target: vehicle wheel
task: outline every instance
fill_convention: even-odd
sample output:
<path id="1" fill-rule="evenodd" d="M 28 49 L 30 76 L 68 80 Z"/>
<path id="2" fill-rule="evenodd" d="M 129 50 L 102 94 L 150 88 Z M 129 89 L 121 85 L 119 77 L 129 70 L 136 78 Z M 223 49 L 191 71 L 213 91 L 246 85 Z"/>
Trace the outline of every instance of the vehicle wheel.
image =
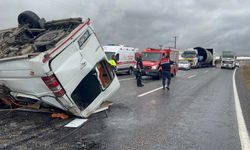
<path id="1" fill-rule="evenodd" d="M 133 73 L 133 69 L 130 67 L 127 73 L 129 75 L 131 75 Z"/>
<path id="2" fill-rule="evenodd" d="M 23 26 L 23 25 L 27 25 L 26 24 L 30 27 L 28 28 L 41 28 L 41 26 L 39 22 L 40 19 L 39 16 L 37 16 L 34 12 L 30 11 L 26 11 L 22 12 L 20 15 L 19 13 L 18 19 L 18 23 Z"/>

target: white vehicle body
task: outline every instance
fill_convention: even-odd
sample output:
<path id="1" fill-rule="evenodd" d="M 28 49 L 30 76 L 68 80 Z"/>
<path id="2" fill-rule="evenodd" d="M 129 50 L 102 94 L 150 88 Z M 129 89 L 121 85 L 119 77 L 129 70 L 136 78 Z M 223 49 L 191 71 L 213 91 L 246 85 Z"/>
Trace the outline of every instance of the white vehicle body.
<path id="1" fill-rule="evenodd" d="M 112 45 L 105 46 L 103 47 L 107 57 L 109 59 L 113 56 L 111 55 L 115 55 L 117 62 L 117 72 L 125 72 L 129 74 L 131 74 L 133 70 L 134 65 L 135 67 L 136 61 L 135 56 L 138 49 L 132 48 L 134 47 L 129 47 L 122 45 L 116 45 L 112 44 Z"/>
<path id="2" fill-rule="evenodd" d="M 69 33 L 50 48 L 43 52 L 34 51 L 23 55 L 17 56 L 5 57 L 0 59 L 0 83 L 1 87 L 6 87 L 11 90 L 10 94 L 18 100 L 18 97 L 35 99 L 43 103 L 53 106 L 80 117 L 87 117 L 93 113 L 99 107 L 102 102 L 108 99 L 111 95 L 117 91 L 120 85 L 115 73 L 112 71 L 104 52 L 99 42 L 93 29 L 90 25 L 90 20 L 88 19 L 78 25 Z M 3 30 L 4 33 L 7 30 Z"/>
<path id="3" fill-rule="evenodd" d="M 191 65 L 190 62 L 186 61 L 179 61 L 178 66 L 179 66 L 179 70 L 183 70 L 181 69 L 186 70 L 190 70 L 191 69 Z"/>
<path id="4" fill-rule="evenodd" d="M 223 68 L 234 69 L 236 66 L 235 59 L 231 58 L 222 58 L 221 64 L 221 68 Z"/>
<path id="5" fill-rule="evenodd" d="M 230 51 L 224 51 L 222 52 L 221 63 L 221 68 L 234 69 L 236 66 L 236 57 L 234 52 Z"/>
<path id="6" fill-rule="evenodd" d="M 184 51 L 182 54 L 182 59 L 180 60 L 187 61 L 190 63 L 190 64 L 192 68 L 197 68 L 198 66 L 198 54 L 197 50 L 193 49 L 194 48 L 190 48 L 185 50 Z"/>
<path id="7" fill-rule="evenodd" d="M 235 63 L 235 67 L 240 67 L 240 65 L 239 61 L 236 61 Z"/>

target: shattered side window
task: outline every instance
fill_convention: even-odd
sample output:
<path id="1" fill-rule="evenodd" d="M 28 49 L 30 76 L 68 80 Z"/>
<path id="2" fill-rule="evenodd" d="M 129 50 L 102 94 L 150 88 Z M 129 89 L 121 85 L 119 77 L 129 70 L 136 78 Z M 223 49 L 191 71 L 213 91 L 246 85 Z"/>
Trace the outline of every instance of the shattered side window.
<path id="1" fill-rule="evenodd" d="M 98 63 L 96 67 L 98 75 L 98 78 L 101 84 L 103 89 L 106 89 L 110 83 L 111 83 L 115 76 L 114 77 L 114 72 L 113 72 L 111 67 L 110 66 L 107 62 L 107 61 L 104 60 L 102 61 L 99 63 Z"/>

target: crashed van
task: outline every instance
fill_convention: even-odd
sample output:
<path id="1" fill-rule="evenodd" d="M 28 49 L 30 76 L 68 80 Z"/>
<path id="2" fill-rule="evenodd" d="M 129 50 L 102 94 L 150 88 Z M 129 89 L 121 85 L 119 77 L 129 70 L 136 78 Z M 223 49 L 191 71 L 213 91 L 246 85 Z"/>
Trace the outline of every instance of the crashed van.
<path id="1" fill-rule="evenodd" d="M 67 112 L 77 116 L 86 118 L 98 109 L 101 104 L 117 91 L 120 85 L 118 80 L 109 63 L 94 30 L 91 26 L 90 18 L 84 21 L 80 18 L 74 18 L 50 21 L 46 21 L 40 18 L 34 13 L 30 11 L 24 11 L 18 17 L 18 27 L 2 30 L 0 32 L 0 104 L 20 106 L 27 106 L 31 104 L 38 103 L 43 107 L 51 106 Z"/>

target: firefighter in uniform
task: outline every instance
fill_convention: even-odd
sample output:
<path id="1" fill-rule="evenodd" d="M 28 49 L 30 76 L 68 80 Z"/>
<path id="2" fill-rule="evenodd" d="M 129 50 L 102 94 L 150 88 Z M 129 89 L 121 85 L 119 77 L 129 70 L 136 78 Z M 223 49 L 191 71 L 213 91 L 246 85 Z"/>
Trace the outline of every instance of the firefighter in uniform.
<path id="1" fill-rule="evenodd" d="M 166 79 L 168 79 L 167 84 L 167 88 L 168 90 L 170 89 L 169 85 L 170 87 L 171 77 L 171 64 L 174 64 L 172 63 L 174 62 L 170 61 L 169 56 L 164 53 L 163 52 L 163 57 L 162 57 L 160 65 L 162 68 L 162 80 L 163 90 L 165 90 L 166 84 Z"/>
<path id="2" fill-rule="evenodd" d="M 137 82 L 137 86 L 140 87 L 144 86 L 142 83 L 142 75 L 143 67 L 142 58 L 141 57 L 143 56 L 139 55 L 137 61 L 136 67 L 137 71 L 136 76 Z"/>

